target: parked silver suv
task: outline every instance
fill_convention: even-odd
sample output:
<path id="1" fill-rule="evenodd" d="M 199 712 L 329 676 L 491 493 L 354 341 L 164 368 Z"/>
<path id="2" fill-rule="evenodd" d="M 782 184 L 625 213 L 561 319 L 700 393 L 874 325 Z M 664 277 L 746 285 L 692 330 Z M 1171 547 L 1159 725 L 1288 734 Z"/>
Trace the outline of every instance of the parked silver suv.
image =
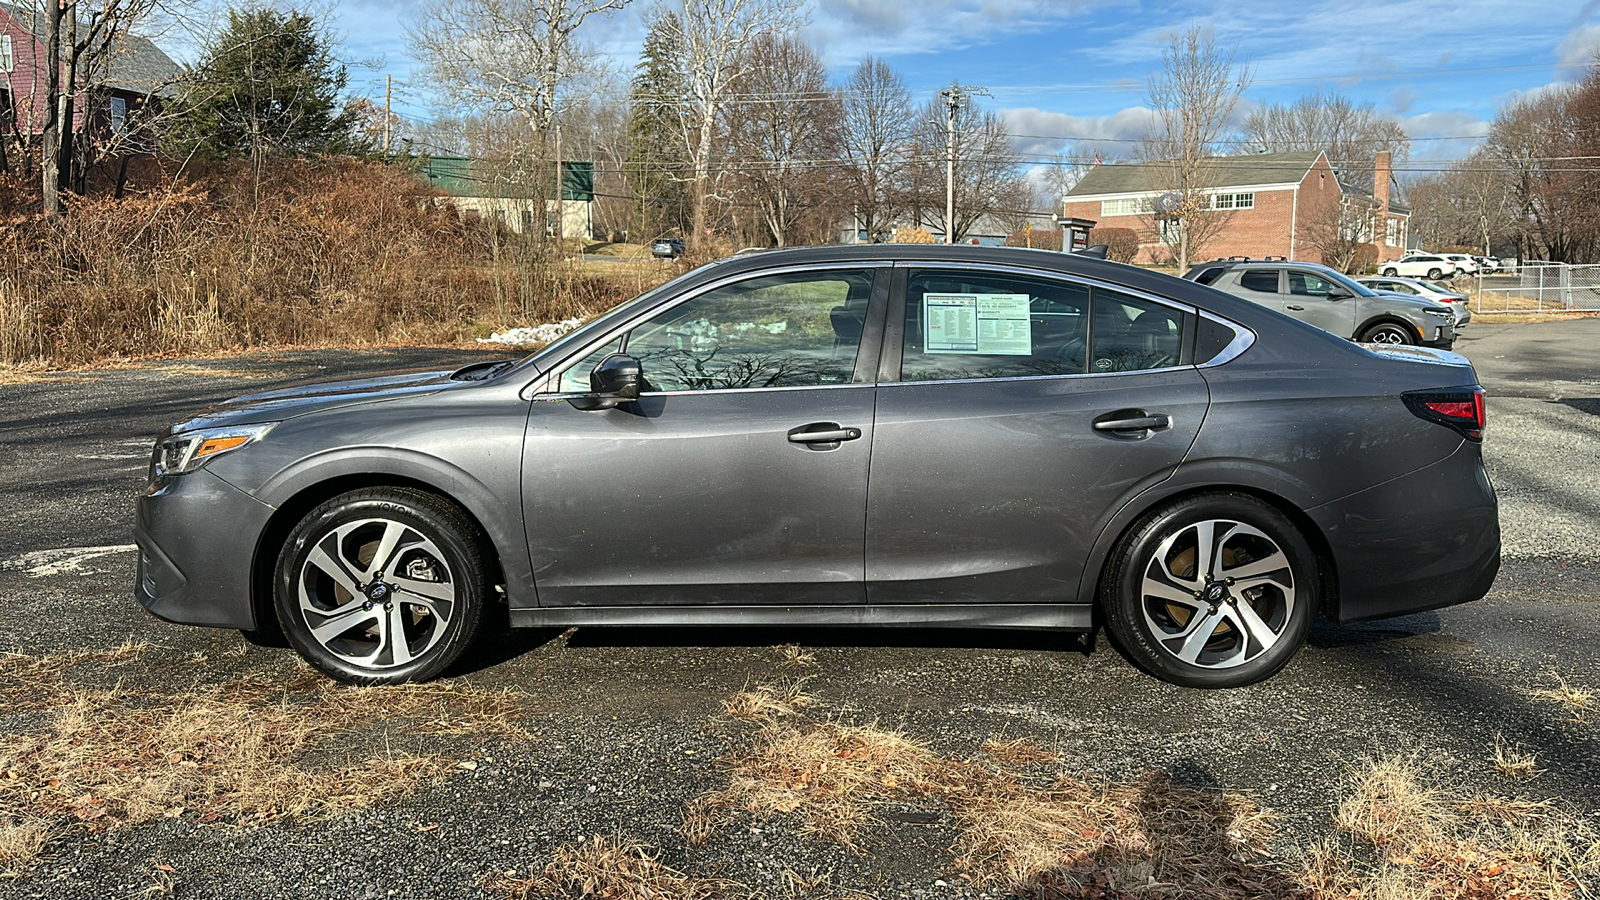
<path id="1" fill-rule="evenodd" d="M 1454 313 L 1448 306 L 1425 299 L 1376 292 L 1330 267 L 1305 262 L 1232 258 L 1197 264 L 1183 277 L 1276 310 L 1352 340 L 1366 343 L 1411 344 L 1450 349 L 1455 341 Z"/>

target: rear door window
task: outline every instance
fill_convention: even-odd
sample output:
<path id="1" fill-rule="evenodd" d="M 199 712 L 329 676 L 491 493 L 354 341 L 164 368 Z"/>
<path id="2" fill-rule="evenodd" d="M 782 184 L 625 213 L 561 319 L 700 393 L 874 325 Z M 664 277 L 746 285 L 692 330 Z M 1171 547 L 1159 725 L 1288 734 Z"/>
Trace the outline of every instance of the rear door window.
<path id="1" fill-rule="evenodd" d="M 1255 292 L 1275 294 L 1279 293 L 1279 271 L 1275 269 L 1269 270 L 1248 270 L 1241 275 L 1239 281 L 1241 288 Z"/>
<path id="2" fill-rule="evenodd" d="M 1135 371 L 1178 366 L 1181 361 L 1187 314 L 1172 307 L 1109 289 L 1055 278 L 943 269 L 911 270 L 907 281 L 900 381 L 911 382 L 1030 377 Z"/>

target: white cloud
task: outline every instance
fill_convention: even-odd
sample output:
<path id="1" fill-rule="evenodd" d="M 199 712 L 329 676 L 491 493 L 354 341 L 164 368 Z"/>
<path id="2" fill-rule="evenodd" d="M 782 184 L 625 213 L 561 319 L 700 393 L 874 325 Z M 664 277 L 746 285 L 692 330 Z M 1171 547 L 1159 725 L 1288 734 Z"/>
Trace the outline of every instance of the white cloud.
<path id="1" fill-rule="evenodd" d="M 1586 23 L 1573 28 L 1557 47 L 1555 52 L 1558 60 L 1558 72 L 1562 77 L 1573 80 L 1579 80 L 1584 74 L 1589 66 L 1593 66 L 1600 51 L 1600 23 Z"/>
<path id="2" fill-rule="evenodd" d="M 817 0 L 807 34 L 829 66 L 850 65 L 867 55 L 888 56 L 934 53 L 986 44 L 1006 35 L 1051 28 L 1100 4 L 1100 0 L 908 0 Z"/>
<path id="3" fill-rule="evenodd" d="M 1145 136 L 1153 114 L 1147 107 L 1128 107 L 1106 116 L 1078 116 L 1026 107 L 1000 110 L 1017 149 L 1026 156 L 1035 158 L 1044 157 L 1069 149 L 1076 156 L 1089 156 L 1097 152 L 1106 158 L 1119 158 L 1126 155 L 1133 142 Z"/>

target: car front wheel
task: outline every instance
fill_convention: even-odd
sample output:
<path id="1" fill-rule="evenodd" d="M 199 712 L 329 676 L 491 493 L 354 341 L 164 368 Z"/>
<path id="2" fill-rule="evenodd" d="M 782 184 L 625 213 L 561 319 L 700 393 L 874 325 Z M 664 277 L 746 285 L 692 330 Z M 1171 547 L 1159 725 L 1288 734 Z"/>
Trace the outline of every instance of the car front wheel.
<path id="1" fill-rule="evenodd" d="M 1406 345 L 1416 343 L 1416 336 L 1407 328 L 1394 322 L 1376 324 L 1362 332 L 1358 339 L 1360 342 L 1396 345 Z"/>
<path id="2" fill-rule="evenodd" d="M 489 592 L 478 529 L 458 507 L 435 495 L 408 489 L 372 489 L 345 493 L 320 505 L 299 522 L 280 551 L 276 573 L 275 605 L 279 621 L 291 644 L 311 665 L 340 681 L 368 685 L 421 681 L 437 676 L 471 645 L 483 623 L 483 611 Z"/>
<path id="3" fill-rule="evenodd" d="M 1145 519 L 1120 546 L 1101 591 L 1101 605 L 1112 640 L 1136 666 L 1159 678 L 1179 685 L 1214 688 L 1243 686 L 1265 679 L 1285 666 L 1303 642 L 1321 595 L 1314 555 L 1301 532 L 1277 509 L 1255 498 L 1237 493 L 1215 493 L 1192 497 L 1163 508 Z"/>
<path id="4" fill-rule="evenodd" d="M 1398 273 L 1396 269 L 1392 267 L 1382 270 L 1382 275 L 1386 277 L 1396 277 Z"/>

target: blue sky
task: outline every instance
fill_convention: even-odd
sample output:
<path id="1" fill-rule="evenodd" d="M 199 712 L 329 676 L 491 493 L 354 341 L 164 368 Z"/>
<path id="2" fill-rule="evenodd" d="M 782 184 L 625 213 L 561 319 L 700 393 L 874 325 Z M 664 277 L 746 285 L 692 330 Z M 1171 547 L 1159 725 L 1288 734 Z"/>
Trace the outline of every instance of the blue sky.
<path id="1" fill-rule="evenodd" d="M 1254 71 L 1243 105 L 1290 101 L 1307 92 L 1334 89 L 1398 117 L 1413 139 L 1412 166 L 1422 170 L 1460 157 L 1480 138 L 1499 106 L 1508 99 L 1581 77 L 1582 66 L 1600 47 L 1600 0 L 1448 0 L 1229 0 L 1225 3 L 1133 0 L 811 0 L 807 36 L 841 79 L 867 53 L 884 57 L 906 78 L 920 101 L 954 80 L 989 88 L 989 103 L 1007 115 L 1018 143 L 1026 153 L 1042 156 L 1065 148 L 1117 157 L 1144 131 L 1144 88 L 1170 32 L 1193 25 L 1208 27 Z M 405 30 L 422 6 L 417 0 L 321 0 L 350 56 L 377 64 L 352 69 L 352 88 L 382 98 L 383 73 L 394 74 L 403 111 L 425 118 L 438 100 L 409 48 Z M 631 71 L 644 32 L 640 20 L 649 0 L 635 0 L 629 8 L 607 20 L 591 20 L 581 36 L 621 68 Z"/>

